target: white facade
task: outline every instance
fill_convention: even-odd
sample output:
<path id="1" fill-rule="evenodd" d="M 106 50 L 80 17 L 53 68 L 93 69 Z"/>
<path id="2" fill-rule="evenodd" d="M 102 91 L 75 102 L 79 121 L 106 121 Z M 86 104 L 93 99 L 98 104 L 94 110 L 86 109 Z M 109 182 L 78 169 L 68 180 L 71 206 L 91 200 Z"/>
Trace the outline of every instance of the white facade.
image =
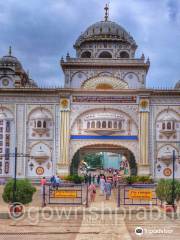
<path id="1" fill-rule="evenodd" d="M 18 153 L 31 156 L 27 157 L 19 156 L 17 162 L 17 175 L 21 178 L 35 178 L 44 176 L 49 177 L 53 174 L 69 174 L 72 160 L 77 151 L 91 147 L 95 149 L 108 148 L 115 152 L 120 153 L 129 151 L 134 156 L 138 170 L 138 174 L 149 174 L 156 178 L 172 178 L 172 154 L 174 149 L 176 156 L 175 173 L 177 178 L 180 178 L 180 87 L 179 81 L 173 90 L 154 90 L 146 88 L 146 77 L 150 64 L 149 59 L 145 60 L 144 54 L 139 58 L 135 58 L 135 53 L 137 46 L 133 38 L 119 25 L 106 19 L 91 26 L 78 38 L 74 46 L 76 50 L 76 58 L 71 58 L 68 54 L 66 60 L 61 59 L 60 63 L 64 73 L 65 83 L 65 89 L 40 89 L 35 82 L 29 78 L 18 59 L 12 56 L 10 51 L 8 55 L 0 58 L 0 177 L 13 177 L 14 167 L 14 159 L 11 155 L 17 145 Z"/>

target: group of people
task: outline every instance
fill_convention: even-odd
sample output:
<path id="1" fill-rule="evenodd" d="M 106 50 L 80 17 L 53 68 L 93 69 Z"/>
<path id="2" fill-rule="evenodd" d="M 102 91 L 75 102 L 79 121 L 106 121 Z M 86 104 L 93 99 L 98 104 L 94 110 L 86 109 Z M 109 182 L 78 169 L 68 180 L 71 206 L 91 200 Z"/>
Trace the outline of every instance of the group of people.
<path id="1" fill-rule="evenodd" d="M 100 195 L 104 196 L 105 194 L 106 200 L 107 200 L 111 199 L 110 198 L 113 185 L 113 179 L 110 177 L 106 177 L 104 174 L 94 175 L 92 177 L 90 173 L 88 177 L 89 189 L 90 201 L 93 202 L 95 201 L 96 193 L 96 187 L 99 186 L 100 188 Z"/>
<path id="2" fill-rule="evenodd" d="M 50 179 L 51 186 L 55 188 L 56 187 L 57 189 L 60 185 L 62 181 L 59 176 L 55 176 L 53 175 Z"/>

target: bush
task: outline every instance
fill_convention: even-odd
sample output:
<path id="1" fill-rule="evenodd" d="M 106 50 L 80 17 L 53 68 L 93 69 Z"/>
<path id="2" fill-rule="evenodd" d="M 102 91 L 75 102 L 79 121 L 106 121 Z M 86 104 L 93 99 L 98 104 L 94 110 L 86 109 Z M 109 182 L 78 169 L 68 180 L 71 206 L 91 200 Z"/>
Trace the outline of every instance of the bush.
<path id="1" fill-rule="evenodd" d="M 77 184 L 81 184 L 84 180 L 84 177 L 76 175 L 70 175 L 64 178 L 64 179 L 68 181 L 73 182 Z"/>
<path id="2" fill-rule="evenodd" d="M 128 184 L 139 183 L 150 183 L 148 184 L 153 183 L 152 177 L 151 179 L 149 176 L 129 176 L 125 178 L 125 179 Z"/>
<path id="3" fill-rule="evenodd" d="M 27 179 L 19 179 L 16 182 L 15 202 L 19 202 L 23 204 L 27 204 L 31 202 L 32 200 L 33 195 L 36 191 L 36 188 L 32 186 L 31 182 Z M 13 190 L 14 180 L 9 180 L 6 184 L 4 189 L 3 196 L 2 194 L 3 200 L 7 203 L 12 203 L 13 201 Z"/>
<path id="4" fill-rule="evenodd" d="M 156 188 L 156 192 L 157 198 L 163 202 L 167 202 L 166 203 L 171 205 L 173 203 L 172 194 L 172 180 L 170 179 L 166 180 L 168 179 L 161 179 L 161 181 L 160 179 Z M 176 201 L 179 201 L 180 199 L 180 182 L 176 180 L 175 181 L 175 192 L 174 197 Z"/>

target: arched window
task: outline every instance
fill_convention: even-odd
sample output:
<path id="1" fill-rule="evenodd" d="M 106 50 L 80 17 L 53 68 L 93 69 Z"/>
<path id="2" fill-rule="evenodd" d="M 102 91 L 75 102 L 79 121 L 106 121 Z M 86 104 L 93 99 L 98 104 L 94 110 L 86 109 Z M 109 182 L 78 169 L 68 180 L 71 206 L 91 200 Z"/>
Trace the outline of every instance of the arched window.
<path id="1" fill-rule="evenodd" d="M 43 121 L 43 128 L 46 128 L 46 121 Z"/>
<path id="2" fill-rule="evenodd" d="M 95 128 L 95 123 L 94 120 L 91 124 L 91 128 Z"/>
<path id="3" fill-rule="evenodd" d="M 175 128 L 175 122 L 173 120 L 173 131 Z"/>
<path id="4" fill-rule="evenodd" d="M 102 128 L 106 128 L 106 121 L 103 121 L 102 124 Z"/>
<path id="5" fill-rule="evenodd" d="M 99 58 L 112 58 L 111 52 L 110 54 L 108 51 L 104 51 L 99 54 Z"/>
<path id="6" fill-rule="evenodd" d="M 42 127 L 41 121 L 37 121 L 37 127 L 40 128 Z"/>
<path id="7" fill-rule="evenodd" d="M 165 130 L 165 123 L 162 124 L 162 129 Z"/>
<path id="8" fill-rule="evenodd" d="M 121 129 L 122 128 L 122 124 L 121 120 L 118 124 L 118 128 Z"/>
<path id="9" fill-rule="evenodd" d="M 101 122 L 99 121 L 97 121 L 96 126 L 96 128 L 100 128 L 101 126 Z"/>
<path id="10" fill-rule="evenodd" d="M 117 122 L 114 122 L 114 128 L 117 128 Z"/>
<path id="11" fill-rule="evenodd" d="M 167 125 L 167 129 L 170 130 L 171 128 L 171 122 L 168 122 Z"/>
<path id="12" fill-rule="evenodd" d="M 85 51 L 81 54 L 81 58 L 91 58 L 91 52 L 87 51 Z"/>
<path id="13" fill-rule="evenodd" d="M 120 58 L 129 58 L 129 54 L 125 51 L 121 51 L 123 52 L 120 52 Z"/>
<path id="14" fill-rule="evenodd" d="M 108 128 L 112 128 L 112 122 L 110 121 L 108 121 Z"/>
<path id="15" fill-rule="evenodd" d="M 89 130 L 90 126 L 90 122 L 87 122 L 87 127 Z"/>

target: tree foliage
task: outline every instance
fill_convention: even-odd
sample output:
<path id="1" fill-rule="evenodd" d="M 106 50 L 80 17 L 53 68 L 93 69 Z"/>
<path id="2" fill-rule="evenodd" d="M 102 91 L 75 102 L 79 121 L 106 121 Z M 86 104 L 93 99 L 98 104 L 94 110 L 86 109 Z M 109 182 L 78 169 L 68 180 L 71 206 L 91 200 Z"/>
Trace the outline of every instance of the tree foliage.
<path id="1" fill-rule="evenodd" d="M 95 168 L 101 168 L 102 166 L 102 155 L 98 153 L 91 153 L 87 154 L 84 158 L 84 160 L 90 167 Z"/>
<path id="2" fill-rule="evenodd" d="M 32 186 L 31 182 L 27 179 L 19 179 L 16 182 L 15 202 L 19 202 L 23 204 L 27 204 L 31 202 L 32 200 L 33 195 L 36 191 L 36 188 Z M 13 201 L 13 192 L 14 180 L 12 179 L 8 181 L 5 186 L 4 191 L 2 196 L 4 201 L 7 203 L 12 203 Z"/>

